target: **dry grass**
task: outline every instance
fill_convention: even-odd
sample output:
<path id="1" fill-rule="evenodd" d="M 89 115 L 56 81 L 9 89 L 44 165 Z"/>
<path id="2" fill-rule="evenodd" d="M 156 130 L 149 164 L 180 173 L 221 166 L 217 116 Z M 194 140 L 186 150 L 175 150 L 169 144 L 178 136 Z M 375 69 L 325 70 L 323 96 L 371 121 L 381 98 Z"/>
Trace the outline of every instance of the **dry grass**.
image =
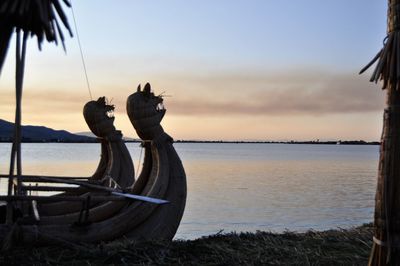
<path id="1" fill-rule="evenodd" d="M 331 230 L 323 232 L 309 232 L 300 234 L 291 232 L 286 232 L 282 234 L 276 234 L 265 232 L 220 234 L 189 241 L 157 242 L 137 243 L 127 240 L 119 241 L 93 246 L 86 246 L 85 251 L 60 247 L 22 247 L 16 248 L 11 252 L 0 254 L 0 265 L 200 265 L 346 265 L 366 265 L 372 243 L 372 226 L 371 224 L 348 230 Z"/>

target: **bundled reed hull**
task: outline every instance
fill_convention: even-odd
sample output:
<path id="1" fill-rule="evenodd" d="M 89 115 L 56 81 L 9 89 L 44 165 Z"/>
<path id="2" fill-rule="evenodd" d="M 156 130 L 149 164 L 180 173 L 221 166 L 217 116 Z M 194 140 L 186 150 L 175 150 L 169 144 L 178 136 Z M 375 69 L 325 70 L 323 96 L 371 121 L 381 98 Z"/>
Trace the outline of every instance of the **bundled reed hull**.
<path id="1" fill-rule="evenodd" d="M 165 240 L 172 239 L 176 232 L 183 214 L 186 200 L 186 176 L 181 162 L 172 144 L 172 139 L 162 131 L 161 134 L 153 134 L 157 141 L 147 139 L 144 143 L 144 160 L 141 172 L 137 180 L 134 180 L 134 172 L 132 160 L 119 132 L 112 126 L 113 118 L 106 115 L 109 109 L 103 98 L 91 103 L 85 107 L 85 118 L 93 132 L 101 139 L 102 155 L 97 170 L 89 182 L 101 183 L 106 187 L 118 186 L 128 192 L 143 196 L 168 200 L 171 203 L 164 205 L 157 205 L 146 202 L 129 200 L 123 201 L 114 201 L 92 202 L 85 206 L 80 202 L 72 202 L 66 201 L 38 204 L 40 222 L 33 219 L 18 219 L 17 231 L 14 225 L 0 225 L 0 239 L 3 243 L 10 240 L 10 231 L 16 240 L 21 243 L 50 244 L 58 241 L 94 243 L 104 241 L 112 240 L 122 237 L 128 237 L 139 241 L 161 239 Z M 83 187 L 75 193 L 66 192 L 58 195 L 73 195 L 77 197 L 86 198 L 89 194 L 93 196 L 106 195 L 104 191 L 92 191 Z M 94 124 L 99 121 L 103 127 Z"/>

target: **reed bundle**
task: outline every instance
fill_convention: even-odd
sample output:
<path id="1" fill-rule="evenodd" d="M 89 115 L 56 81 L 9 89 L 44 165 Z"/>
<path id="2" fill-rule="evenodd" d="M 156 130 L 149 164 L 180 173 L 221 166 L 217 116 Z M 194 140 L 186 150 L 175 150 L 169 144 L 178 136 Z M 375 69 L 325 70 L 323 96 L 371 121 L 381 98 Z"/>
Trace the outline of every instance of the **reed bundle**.
<path id="1" fill-rule="evenodd" d="M 379 81 L 383 81 L 382 89 L 391 88 L 398 90 L 400 87 L 399 79 L 400 81 L 400 4 L 400 0 L 389 0 L 388 11 L 388 16 L 387 35 L 384 41 L 384 46 L 377 54 L 360 72 L 360 74 L 364 73 L 368 69 L 376 62 L 377 62 L 376 66 L 369 81 L 377 83 Z"/>
<path id="2" fill-rule="evenodd" d="M 375 202 L 374 226 L 375 230 L 373 239 L 374 241 L 370 258 L 369 265 L 400 265 L 400 154 L 400 0 L 388 0 L 388 15 L 387 36 L 384 42 L 384 46 L 375 57 L 360 73 L 362 73 L 377 61 L 375 69 L 371 77 L 370 81 L 375 82 L 382 81 L 383 85 L 382 89 L 386 89 L 387 93 L 387 105 L 384 112 L 383 128 L 381 141 L 377 188 Z"/>

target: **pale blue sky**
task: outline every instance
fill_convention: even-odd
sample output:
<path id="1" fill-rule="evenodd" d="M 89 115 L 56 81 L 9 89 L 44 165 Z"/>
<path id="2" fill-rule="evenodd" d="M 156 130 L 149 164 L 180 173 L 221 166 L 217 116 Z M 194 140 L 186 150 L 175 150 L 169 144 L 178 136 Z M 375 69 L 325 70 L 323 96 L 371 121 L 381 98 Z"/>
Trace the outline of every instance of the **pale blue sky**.
<path id="1" fill-rule="evenodd" d="M 385 36 L 386 1 L 368 0 L 309 0 L 275 1 L 271 0 L 257 1 L 231 0 L 179 1 L 175 0 L 165 1 L 143 1 L 121 0 L 112 2 L 103 0 L 91 1 L 75 1 L 74 4 L 82 40 L 87 54 L 125 56 L 151 56 L 174 57 L 211 62 L 220 61 L 229 67 L 233 64 L 239 66 L 263 66 L 267 68 L 304 65 L 334 68 L 357 68 L 376 52 Z"/>
<path id="2" fill-rule="evenodd" d="M 117 105 L 116 126 L 129 136 L 135 135 L 124 111 L 126 97 L 135 90 L 137 84 L 150 81 L 157 92 L 165 91 L 174 97 L 166 98 L 167 115 L 163 124 L 172 135 L 180 139 L 354 139 L 379 140 L 384 94 L 377 85 L 368 83 L 369 75 L 358 76 L 358 72 L 378 51 L 386 34 L 386 1 L 370 0 L 294 0 L 290 1 L 254 0 L 185 0 L 144 1 L 124 0 L 111 1 L 99 0 L 72 0 L 94 97 L 107 96 Z M 38 124 L 75 131 L 87 131 L 81 112 L 82 106 L 89 100 L 76 38 L 67 38 L 67 56 L 61 48 L 47 43 L 43 52 L 38 52 L 35 41 L 31 39 L 27 56 L 23 123 Z M 14 74 L 13 63 L 14 50 L 12 46 L 0 82 L 0 117 L 11 120 L 14 112 L 13 99 Z M 70 10 L 66 9 L 72 28 L 73 24 Z"/>

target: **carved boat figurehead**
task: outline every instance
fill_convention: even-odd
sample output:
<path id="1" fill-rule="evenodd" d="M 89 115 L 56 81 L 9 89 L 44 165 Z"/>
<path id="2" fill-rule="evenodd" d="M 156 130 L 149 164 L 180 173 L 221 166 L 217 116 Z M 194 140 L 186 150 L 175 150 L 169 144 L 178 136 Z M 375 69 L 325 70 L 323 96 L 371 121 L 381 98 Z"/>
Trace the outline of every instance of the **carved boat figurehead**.
<path id="1" fill-rule="evenodd" d="M 173 140 L 164 130 L 160 124 L 166 112 L 163 106 L 163 98 L 154 94 L 151 90 L 150 84 L 148 82 L 141 91 L 140 84 L 136 92 L 129 96 L 127 100 L 127 112 L 131 122 L 139 137 L 144 141 L 143 145 L 144 149 L 144 161 L 142 166 L 142 170 L 132 189 L 133 193 L 146 196 L 163 199 L 170 203 L 159 207 L 151 206 L 147 207 L 146 214 L 152 209 L 151 214 L 147 216 L 145 221 L 141 222 L 138 227 L 132 229 L 124 236 L 138 241 L 147 240 L 171 240 L 174 236 L 177 230 L 183 215 L 185 207 L 187 191 L 186 176 L 183 165 L 173 145 Z M 143 212 L 140 217 L 144 216 Z"/>
<path id="2" fill-rule="evenodd" d="M 156 142 L 163 139 L 173 140 L 169 135 L 165 133 L 160 123 L 164 116 L 166 112 L 166 110 L 163 105 L 163 99 L 161 96 L 157 96 L 151 91 L 151 87 L 149 83 L 147 83 L 142 91 L 140 85 L 138 86 L 137 91 L 128 97 L 127 102 L 127 112 L 131 122 L 137 133 L 139 137 L 143 140 L 150 140 Z"/>
<path id="3" fill-rule="evenodd" d="M 90 101 L 84 105 L 83 113 L 85 120 L 90 129 L 99 139 L 102 145 L 101 159 L 96 171 L 91 178 L 93 180 L 98 180 L 102 181 L 104 185 L 114 187 L 126 188 L 131 186 L 134 182 L 134 168 L 132 160 L 128 150 L 123 140 L 121 131 L 117 130 L 113 124 L 115 119 L 113 114 L 114 106 L 106 103 L 106 97 L 101 97 L 96 101 Z"/>
<path id="4" fill-rule="evenodd" d="M 106 97 L 101 97 L 96 101 L 90 101 L 86 103 L 83 110 L 83 114 L 86 122 L 93 134 L 100 138 L 112 138 L 117 132 L 114 126 L 114 119 L 113 112 L 115 107 L 106 103 Z"/>

